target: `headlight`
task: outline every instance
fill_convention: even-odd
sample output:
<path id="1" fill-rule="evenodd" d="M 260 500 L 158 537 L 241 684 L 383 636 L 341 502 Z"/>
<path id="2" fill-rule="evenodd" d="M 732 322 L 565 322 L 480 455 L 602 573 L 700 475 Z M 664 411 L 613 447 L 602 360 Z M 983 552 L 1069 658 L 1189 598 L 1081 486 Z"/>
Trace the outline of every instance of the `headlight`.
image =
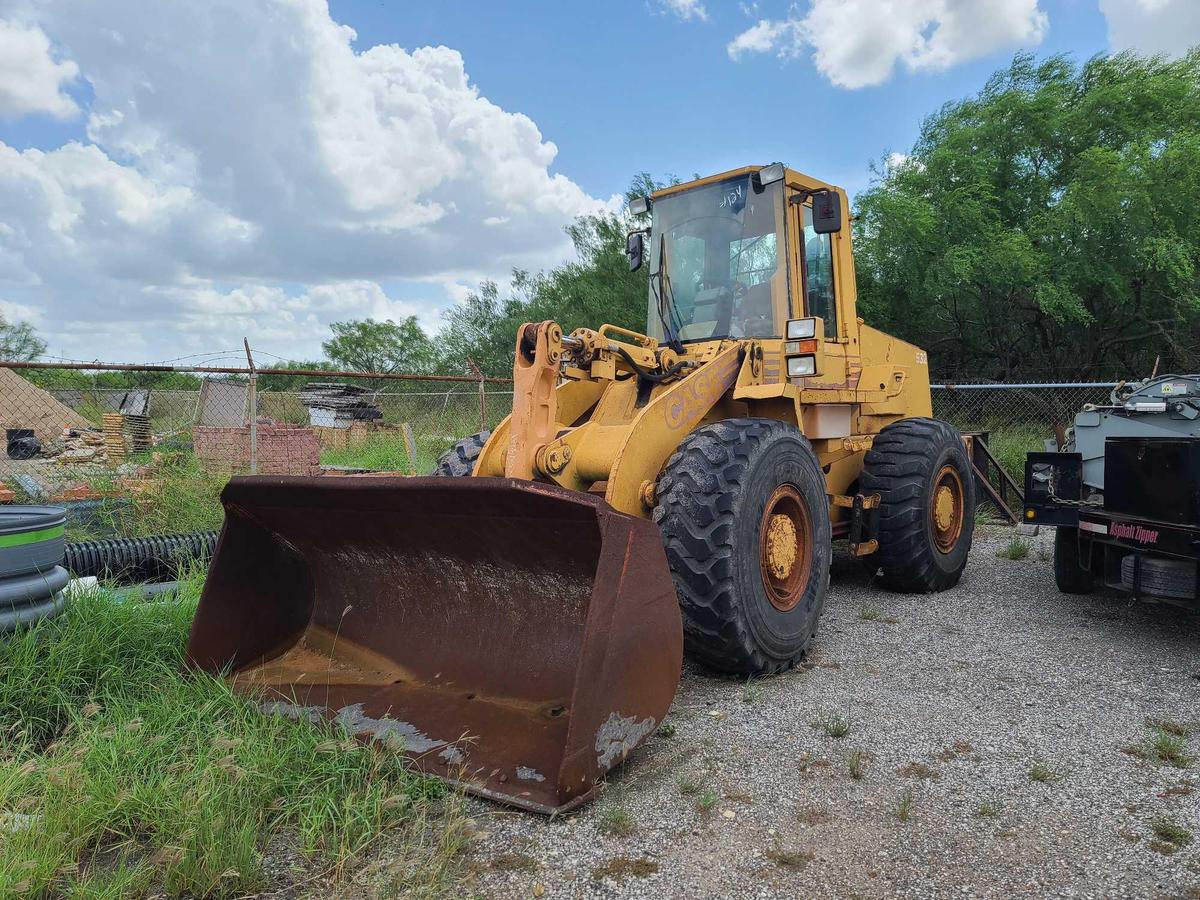
<path id="1" fill-rule="evenodd" d="M 764 185 L 769 185 L 784 179 L 786 173 L 784 163 L 776 162 L 762 168 L 758 172 L 760 183 Z"/>
<path id="2" fill-rule="evenodd" d="M 786 328 L 786 336 L 787 340 L 800 340 L 812 338 L 816 336 L 816 319 L 812 317 L 808 318 L 793 320 L 788 320 Z"/>
<path id="3" fill-rule="evenodd" d="M 816 363 L 815 356 L 806 355 L 804 356 L 796 356 L 787 358 L 787 372 L 789 378 L 813 376 L 816 372 Z"/>

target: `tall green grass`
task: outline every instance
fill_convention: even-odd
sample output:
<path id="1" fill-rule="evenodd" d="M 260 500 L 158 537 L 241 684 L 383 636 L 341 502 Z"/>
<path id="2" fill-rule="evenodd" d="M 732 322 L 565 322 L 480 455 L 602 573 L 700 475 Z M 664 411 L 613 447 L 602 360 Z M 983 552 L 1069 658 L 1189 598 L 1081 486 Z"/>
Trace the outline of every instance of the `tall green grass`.
<path id="1" fill-rule="evenodd" d="M 117 536 L 128 537 L 218 529 L 223 521 L 220 493 L 229 479 L 228 473 L 208 471 L 188 452 L 163 453 L 147 478 L 135 480 L 136 490 L 130 490 L 124 480 L 116 475 L 93 476 L 87 480 L 92 489 L 110 497 L 124 499 L 103 504 L 92 527 L 69 527 L 68 540 L 79 540 Z"/>
<path id="2" fill-rule="evenodd" d="M 1031 451 L 1039 451 L 1044 449 L 1044 441 L 1052 436 L 1052 432 L 1044 426 L 1032 424 L 997 426 L 989 432 L 988 446 L 993 455 L 1010 476 L 1014 478 L 1018 484 L 1023 484 L 1026 454 Z"/>
<path id="3" fill-rule="evenodd" d="M 273 886 L 263 854 L 282 850 L 301 855 L 315 872 L 337 871 L 390 828 L 412 840 L 427 841 L 431 821 L 442 831 L 440 840 L 422 855 L 423 889 L 434 890 L 446 877 L 462 838 L 437 809 L 442 786 L 407 769 L 403 756 L 357 743 L 334 727 L 263 715 L 214 676 L 180 671 L 183 648 L 201 582 L 194 576 L 179 603 L 122 602 L 101 591 L 82 596 L 60 617 L 0 642 L 0 896 L 136 896 L 154 891 L 176 896 L 240 897 Z"/>
<path id="4" fill-rule="evenodd" d="M 419 474 L 427 474 L 433 471 L 439 453 L 432 452 L 423 441 L 418 441 L 415 464 L 410 460 L 401 436 L 393 431 L 377 435 L 372 435 L 360 444 L 340 450 L 326 449 L 321 452 L 321 464 L 326 465 L 359 468 L 371 471 L 395 471 L 407 473 L 414 470 Z"/>

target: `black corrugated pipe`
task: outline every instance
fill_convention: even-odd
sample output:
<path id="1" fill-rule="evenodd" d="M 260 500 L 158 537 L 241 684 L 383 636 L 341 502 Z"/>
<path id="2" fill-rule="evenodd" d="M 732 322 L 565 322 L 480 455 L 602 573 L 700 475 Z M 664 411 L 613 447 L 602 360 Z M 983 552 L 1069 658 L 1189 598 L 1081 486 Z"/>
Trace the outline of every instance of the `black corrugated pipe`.
<path id="1" fill-rule="evenodd" d="M 77 577 L 94 576 L 123 583 L 136 583 L 177 578 L 182 570 L 193 560 L 208 561 L 214 550 L 218 532 L 208 531 L 130 538 L 122 538 L 66 543 L 64 566 Z"/>

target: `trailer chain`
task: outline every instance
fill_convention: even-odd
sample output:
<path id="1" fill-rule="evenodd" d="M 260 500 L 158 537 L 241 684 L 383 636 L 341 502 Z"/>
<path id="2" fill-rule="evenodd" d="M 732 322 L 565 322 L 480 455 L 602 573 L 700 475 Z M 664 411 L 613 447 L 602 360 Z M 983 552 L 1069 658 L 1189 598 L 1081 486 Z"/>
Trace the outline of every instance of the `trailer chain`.
<path id="1" fill-rule="evenodd" d="M 1060 498 L 1052 492 L 1048 493 L 1048 498 L 1056 504 L 1068 507 L 1091 508 L 1099 508 L 1103 507 L 1103 498 L 1092 498 L 1075 500 Z"/>

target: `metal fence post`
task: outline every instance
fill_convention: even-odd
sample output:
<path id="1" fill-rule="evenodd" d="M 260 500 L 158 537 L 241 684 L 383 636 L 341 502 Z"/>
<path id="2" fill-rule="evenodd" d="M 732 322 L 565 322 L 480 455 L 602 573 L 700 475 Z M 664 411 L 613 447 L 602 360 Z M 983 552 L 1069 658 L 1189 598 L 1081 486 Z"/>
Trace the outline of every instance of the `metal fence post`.
<path id="1" fill-rule="evenodd" d="M 485 377 L 482 371 L 472 358 L 468 356 L 467 359 L 468 364 L 479 380 L 478 387 L 480 408 L 479 431 L 482 432 L 487 429 L 487 417 L 485 383 Z"/>
<path id="2" fill-rule="evenodd" d="M 257 474 L 257 413 L 256 370 L 247 338 L 244 338 L 244 345 L 248 363 L 249 373 L 249 382 L 247 402 L 249 410 L 249 463 L 251 476 Z"/>

